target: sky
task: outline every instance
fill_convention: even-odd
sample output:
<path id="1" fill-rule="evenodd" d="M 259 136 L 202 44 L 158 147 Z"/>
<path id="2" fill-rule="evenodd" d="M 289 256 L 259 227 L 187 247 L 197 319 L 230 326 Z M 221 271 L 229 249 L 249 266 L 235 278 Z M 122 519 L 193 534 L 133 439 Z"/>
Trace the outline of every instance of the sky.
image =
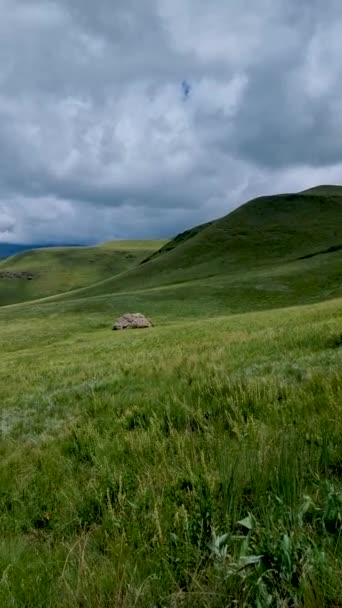
<path id="1" fill-rule="evenodd" d="M 333 0 L 152 0 L 0 0 L 0 242 L 94 243 L 112 239 L 169 237 L 187 228 L 225 214 L 247 200 L 259 195 L 297 191 L 319 184 L 342 183 L 342 2 Z"/>

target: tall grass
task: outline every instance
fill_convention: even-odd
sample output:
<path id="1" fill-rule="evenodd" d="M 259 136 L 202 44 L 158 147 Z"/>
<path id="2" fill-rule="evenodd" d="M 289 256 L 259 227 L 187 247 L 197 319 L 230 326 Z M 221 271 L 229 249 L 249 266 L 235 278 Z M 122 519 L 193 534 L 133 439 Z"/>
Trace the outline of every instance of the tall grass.
<path id="1" fill-rule="evenodd" d="M 338 606 L 342 601 L 342 464 L 341 301 L 316 307 L 162 325 L 146 332 L 111 333 L 100 322 L 89 331 L 87 312 L 78 313 L 77 319 L 57 317 L 49 326 L 44 316 L 31 327 L 28 312 L 4 313 L 2 324 L 6 338 L 0 363 L 2 410 L 0 510 L 0 606 L 31 608 L 122 607 L 253 607 Z M 17 323 L 25 325 L 27 333 L 19 335 Z"/>

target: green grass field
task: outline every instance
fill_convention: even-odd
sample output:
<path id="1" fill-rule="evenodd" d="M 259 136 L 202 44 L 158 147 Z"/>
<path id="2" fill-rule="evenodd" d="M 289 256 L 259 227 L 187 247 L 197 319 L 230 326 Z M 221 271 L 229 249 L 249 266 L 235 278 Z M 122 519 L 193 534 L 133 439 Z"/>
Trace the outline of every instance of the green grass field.
<path id="1" fill-rule="evenodd" d="M 291 199 L 280 214 L 279 200 L 266 200 L 266 217 L 260 212 L 265 200 L 243 208 L 238 228 L 254 234 L 248 254 L 229 218 L 179 237 L 177 243 L 143 264 L 118 276 L 62 295 L 0 307 L 0 456 L 0 606 L 19 608 L 155 608 L 194 607 L 291 608 L 336 607 L 342 604 L 342 307 L 340 190 L 325 189 L 299 195 L 295 222 L 290 223 Z M 126 311 L 142 311 L 156 323 L 149 331 L 112 332 L 112 321 Z M 270 243 L 282 226 L 286 234 Z"/>
<path id="2" fill-rule="evenodd" d="M 113 241 L 97 247 L 58 247 L 28 251 L 0 261 L 0 271 L 28 271 L 34 274 L 33 281 L 0 279 L 0 305 L 6 305 L 40 298 L 89 285 L 116 275 L 136 265 L 163 245 L 165 241 Z"/>

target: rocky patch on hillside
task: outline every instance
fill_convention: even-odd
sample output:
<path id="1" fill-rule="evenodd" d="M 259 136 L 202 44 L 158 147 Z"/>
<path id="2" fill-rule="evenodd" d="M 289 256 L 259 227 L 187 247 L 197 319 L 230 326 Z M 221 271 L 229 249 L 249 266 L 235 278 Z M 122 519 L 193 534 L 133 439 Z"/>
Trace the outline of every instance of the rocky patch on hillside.
<path id="1" fill-rule="evenodd" d="M 18 279 L 25 280 L 31 280 L 35 277 L 34 273 L 26 271 L 19 272 L 15 271 L 0 271 L 0 279 L 5 279 L 14 280 Z"/>

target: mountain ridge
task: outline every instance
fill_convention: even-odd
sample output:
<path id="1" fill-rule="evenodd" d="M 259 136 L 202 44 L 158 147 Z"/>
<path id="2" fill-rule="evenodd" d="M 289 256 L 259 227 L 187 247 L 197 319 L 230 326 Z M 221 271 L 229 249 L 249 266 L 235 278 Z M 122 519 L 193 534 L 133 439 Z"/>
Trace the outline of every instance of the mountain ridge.
<path id="1" fill-rule="evenodd" d="M 68 243 L 55 244 L 29 243 L 25 244 L 7 243 L 0 243 L 0 260 L 10 257 L 19 253 L 23 253 L 27 251 L 37 250 L 41 249 L 59 247 L 72 247 L 83 246 L 83 245 Z"/>

